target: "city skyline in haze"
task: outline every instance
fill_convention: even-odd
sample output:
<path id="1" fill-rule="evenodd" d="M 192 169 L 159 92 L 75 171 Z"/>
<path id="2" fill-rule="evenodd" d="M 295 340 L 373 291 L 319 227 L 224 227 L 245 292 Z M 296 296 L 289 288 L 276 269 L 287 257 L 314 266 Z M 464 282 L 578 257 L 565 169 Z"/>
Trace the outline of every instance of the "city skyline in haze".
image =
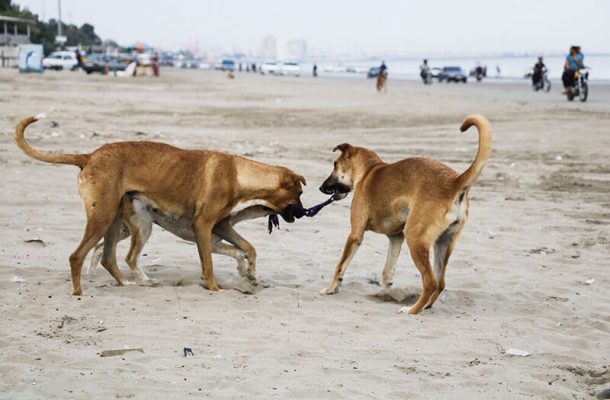
<path id="1" fill-rule="evenodd" d="M 580 44 L 586 53 L 610 53 L 610 28 L 606 21 L 610 13 L 610 0 L 584 0 L 577 4 L 565 0 L 513 1 L 491 1 L 473 0 L 449 1 L 433 0 L 424 2 L 389 0 L 377 4 L 361 1 L 331 1 L 313 0 L 296 3 L 273 0 L 249 1 L 245 0 L 219 1 L 176 0 L 170 7 L 159 2 L 139 0 L 92 2 L 81 0 L 62 0 L 62 22 L 80 25 L 91 22 L 100 38 L 117 40 L 122 46 L 139 40 L 164 49 L 190 48 L 213 54 L 228 53 L 259 54 L 265 40 L 274 37 L 279 53 L 303 41 L 310 56 L 436 56 L 533 53 L 552 54 L 566 52 L 571 44 Z M 27 8 L 46 20 L 58 17 L 57 0 L 13 0 L 17 4 Z"/>

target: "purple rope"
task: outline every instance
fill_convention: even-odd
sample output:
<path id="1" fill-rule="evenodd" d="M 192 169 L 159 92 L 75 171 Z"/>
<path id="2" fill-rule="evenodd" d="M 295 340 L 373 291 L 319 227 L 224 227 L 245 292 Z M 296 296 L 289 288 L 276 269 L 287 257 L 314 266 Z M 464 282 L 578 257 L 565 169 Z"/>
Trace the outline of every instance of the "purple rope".
<path id="1" fill-rule="evenodd" d="M 335 201 L 334 195 L 322 203 L 319 204 L 306 209 L 300 206 L 295 205 L 291 205 L 294 216 L 298 219 L 302 218 L 304 216 L 310 217 L 314 217 L 320 211 L 325 207 Z M 269 215 L 268 226 L 269 235 L 272 233 L 273 227 L 279 228 L 279 219 L 277 214 Z"/>

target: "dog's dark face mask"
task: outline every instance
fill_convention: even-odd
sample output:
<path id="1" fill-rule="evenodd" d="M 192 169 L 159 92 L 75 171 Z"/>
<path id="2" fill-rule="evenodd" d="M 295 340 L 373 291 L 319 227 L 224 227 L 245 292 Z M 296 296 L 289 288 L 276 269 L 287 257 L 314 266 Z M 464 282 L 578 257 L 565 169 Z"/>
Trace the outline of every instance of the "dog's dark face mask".
<path id="1" fill-rule="evenodd" d="M 306 184 L 304 176 L 294 174 L 281 183 L 280 187 L 276 192 L 277 199 L 274 203 L 277 207 L 277 212 L 286 223 L 293 223 L 298 218 L 302 217 L 304 215 L 298 210 L 303 210 L 303 206 L 300 197 L 303 193 L 302 186 Z"/>
<path id="2" fill-rule="evenodd" d="M 353 148 L 350 144 L 340 144 L 332 151 L 340 150 L 342 153 L 334 163 L 333 173 L 326 179 L 320 187 L 319 190 L 326 194 L 333 194 L 336 200 L 344 199 L 353 188 L 351 157 Z"/>

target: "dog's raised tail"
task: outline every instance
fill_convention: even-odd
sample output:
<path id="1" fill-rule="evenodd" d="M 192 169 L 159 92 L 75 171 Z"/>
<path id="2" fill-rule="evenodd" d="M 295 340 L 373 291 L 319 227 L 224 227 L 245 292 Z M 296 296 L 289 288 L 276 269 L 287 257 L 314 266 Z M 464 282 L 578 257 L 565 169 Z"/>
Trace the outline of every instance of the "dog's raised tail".
<path id="1" fill-rule="evenodd" d="M 490 123 L 486 118 L 480 115 L 470 115 L 465 118 L 460 128 L 461 132 L 464 132 L 474 125 L 477 128 L 479 136 L 479 147 L 475 159 L 468 169 L 457 178 L 456 183 L 457 190 L 460 191 L 466 189 L 476 181 L 483 169 L 488 159 L 491 152 L 492 138 L 492 132 Z"/>
<path id="2" fill-rule="evenodd" d="M 33 158 L 43 161 L 51 163 L 69 164 L 78 166 L 82 169 L 86 165 L 89 155 L 87 154 L 71 154 L 47 152 L 36 150 L 25 140 L 24 133 L 26 128 L 31 124 L 46 117 L 43 113 L 38 115 L 26 118 L 19 122 L 15 131 L 15 140 L 17 144 L 23 152 Z"/>

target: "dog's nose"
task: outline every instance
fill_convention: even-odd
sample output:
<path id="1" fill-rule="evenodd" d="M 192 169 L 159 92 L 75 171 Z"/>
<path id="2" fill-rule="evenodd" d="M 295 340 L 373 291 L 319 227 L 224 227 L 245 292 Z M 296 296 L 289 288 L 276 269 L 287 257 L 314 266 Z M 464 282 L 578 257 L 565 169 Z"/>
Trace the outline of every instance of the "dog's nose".
<path id="1" fill-rule="evenodd" d="M 331 194 L 334 192 L 328 188 L 327 188 L 325 184 L 322 184 L 319 188 L 320 191 L 325 194 Z"/>

